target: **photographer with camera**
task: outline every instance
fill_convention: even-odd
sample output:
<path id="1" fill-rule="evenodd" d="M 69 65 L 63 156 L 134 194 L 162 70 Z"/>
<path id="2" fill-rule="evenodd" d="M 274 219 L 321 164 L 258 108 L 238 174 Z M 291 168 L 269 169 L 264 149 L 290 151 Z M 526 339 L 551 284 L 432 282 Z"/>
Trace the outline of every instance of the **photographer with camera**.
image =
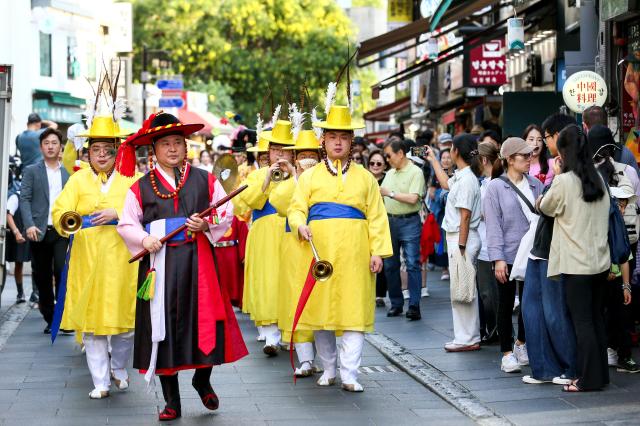
<path id="1" fill-rule="evenodd" d="M 421 288 L 420 241 L 421 231 L 420 209 L 422 200 L 425 194 L 425 183 L 422 170 L 408 159 L 406 155 L 406 146 L 402 141 L 390 140 L 384 144 L 384 154 L 391 167 L 381 185 L 380 192 L 383 197 L 389 220 L 393 250 L 393 256 L 384 260 L 384 269 L 386 275 L 391 306 L 387 314 L 388 317 L 398 316 L 403 313 L 404 301 L 401 288 L 400 267 L 400 248 L 403 250 L 408 275 L 409 305 L 406 316 L 410 320 L 421 320 L 420 306 Z"/>

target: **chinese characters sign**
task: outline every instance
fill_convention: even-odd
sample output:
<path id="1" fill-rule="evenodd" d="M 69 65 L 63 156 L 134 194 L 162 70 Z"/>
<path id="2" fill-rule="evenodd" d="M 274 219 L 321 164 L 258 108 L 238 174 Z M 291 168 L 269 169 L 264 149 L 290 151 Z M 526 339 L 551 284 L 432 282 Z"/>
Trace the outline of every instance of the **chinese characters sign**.
<path id="1" fill-rule="evenodd" d="M 465 53 L 465 66 L 466 86 L 499 86 L 507 83 L 506 70 L 506 58 L 503 50 L 504 42 L 501 38 L 496 40 L 492 40 L 474 47 Z"/>
<path id="2" fill-rule="evenodd" d="M 582 113 L 587 107 L 595 105 L 602 106 L 605 102 L 607 98 L 607 88 L 606 83 L 602 77 L 593 71 L 580 71 L 570 76 L 565 83 L 563 89 L 563 98 L 565 103 L 569 109 L 577 113 Z"/>
<path id="3" fill-rule="evenodd" d="M 408 23 L 412 21 L 413 15 L 413 0 L 388 0 L 388 6 L 387 10 L 388 14 L 388 22 L 393 23 Z"/>

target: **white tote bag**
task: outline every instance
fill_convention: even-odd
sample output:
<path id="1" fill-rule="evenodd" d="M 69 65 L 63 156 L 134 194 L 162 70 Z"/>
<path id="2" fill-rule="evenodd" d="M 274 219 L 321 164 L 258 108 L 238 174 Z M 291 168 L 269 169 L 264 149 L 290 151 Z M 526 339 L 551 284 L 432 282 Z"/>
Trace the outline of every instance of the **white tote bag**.
<path id="1" fill-rule="evenodd" d="M 529 255 L 533 247 L 534 239 L 539 217 L 538 215 L 534 214 L 528 210 L 523 210 L 529 221 L 529 228 L 527 232 L 523 237 L 519 245 L 517 253 L 510 272 L 509 280 L 524 281 L 529 257 Z"/>
<path id="2" fill-rule="evenodd" d="M 450 293 L 452 302 L 463 303 L 470 303 L 475 299 L 477 290 L 476 285 L 476 270 L 474 266 L 471 262 L 468 256 L 462 256 L 461 252 L 457 249 L 453 249 L 454 251 L 450 260 L 450 272 L 451 276 L 450 283 Z"/>

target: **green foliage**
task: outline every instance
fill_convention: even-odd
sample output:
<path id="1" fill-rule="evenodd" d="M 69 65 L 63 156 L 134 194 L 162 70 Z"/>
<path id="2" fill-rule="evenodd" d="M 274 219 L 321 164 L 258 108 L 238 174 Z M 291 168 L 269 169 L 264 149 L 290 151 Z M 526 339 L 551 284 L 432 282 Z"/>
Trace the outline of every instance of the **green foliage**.
<path id="1" fill-rule="evenodd" d="M 247 119 L 251 126 L 270 85 L 275 92 L 274 103 L 281 103 L 285 85 L 293 95 L 293 101 L 298 98 L 301 85 L 306 81 L 313 103 L 321 106 L 326 85 L 335 78 L 340 67 L 347 60 L 347 40 L 353 38 L 350 21 L 333 0 L 133 0 L 134 14 L 135 75 L 139 75 L 143 42 L 151 49 L 163 49 L 171 51 L 174 70 L 184 75 L 186 88 L 201 88 L 206 85 L 206 91 L 216 97 L 213 108 L 217 111 L 227 108 L 215 103 L 230 100 L 214 92 L 222 87 L 235 106 L 235 111 Z M 211 86 L 210 80 L 222 83 L 219 87 Z M 264 114 L 269 115 L 270 105 L 269 101 Z"/>

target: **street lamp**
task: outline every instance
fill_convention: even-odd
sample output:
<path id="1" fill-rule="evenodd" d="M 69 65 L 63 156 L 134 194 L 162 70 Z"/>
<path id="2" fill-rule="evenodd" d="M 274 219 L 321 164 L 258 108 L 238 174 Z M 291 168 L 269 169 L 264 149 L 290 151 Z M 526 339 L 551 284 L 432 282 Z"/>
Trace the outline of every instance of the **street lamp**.
<path id="1" fill-rule="evenodd" d="M 166 50 L 156 49 L 148 49 L 145 43 L 143 46 L 142 71 L 141 72 L 142 94 L 142 120 L 144 121 L 147 116 L 147 106 L 146 108 L 147 97 L 146 84 L 154 77 L 147 69 L 148 59 L 152 58 L 152 66 L 166 69 L 171 67 L 171 62 L 169 58 L 171 52 Z"/>

